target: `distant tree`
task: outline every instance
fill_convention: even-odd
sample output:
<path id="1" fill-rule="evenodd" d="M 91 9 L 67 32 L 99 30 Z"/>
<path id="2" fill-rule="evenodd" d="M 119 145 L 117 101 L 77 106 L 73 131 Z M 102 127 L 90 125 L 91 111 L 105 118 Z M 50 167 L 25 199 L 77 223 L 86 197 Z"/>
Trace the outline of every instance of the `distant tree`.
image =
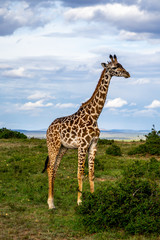
<path id="1" fill-rule="evenodd" d="M 128 153 L 129 155 L 140 154 L 144 154 L 148 153 L 152 155 L 160 155 L 160 131 L 156 131 L 155 126 L 154 124 L 153 126 L 150 133 L 147 134 L 149 135 L 145 135 L 146 139 L 146 142 L 143 144 L 134 149 L 133 149 Z"/>
<path id="2" fill-rule="evenodd" d="M 15 138 L 27 139 L 27 136 L 24 134 L 17 131 L 13 131 L 6 128 L 1 128 L 0 131 L 0 139 L 4 139 Z"/>

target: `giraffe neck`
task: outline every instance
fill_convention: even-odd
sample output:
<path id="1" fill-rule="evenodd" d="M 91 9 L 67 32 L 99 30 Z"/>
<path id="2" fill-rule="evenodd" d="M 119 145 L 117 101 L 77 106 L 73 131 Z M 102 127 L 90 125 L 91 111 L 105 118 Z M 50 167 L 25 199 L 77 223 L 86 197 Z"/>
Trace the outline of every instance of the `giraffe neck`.
<path id="1" fill-rule="evenodd" d="M 82 104 L 83 105 L 79 108 L 81 109 L 82 108 L 90 115 L 91 115 L 96 122 L 104 106 L 108 90 L 111 78 L 112 77 L 109 72 L 105 69 L 104 69 L 99 80 L 95 90 L 93 94 L 89 100 Z"/>

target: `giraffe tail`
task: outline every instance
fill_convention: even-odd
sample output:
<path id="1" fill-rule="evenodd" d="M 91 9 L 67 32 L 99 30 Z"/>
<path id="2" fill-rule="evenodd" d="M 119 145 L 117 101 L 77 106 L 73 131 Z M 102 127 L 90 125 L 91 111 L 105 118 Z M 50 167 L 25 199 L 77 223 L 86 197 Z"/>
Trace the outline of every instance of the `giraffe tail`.
<path id="1" fill-rule="evenodd" d="M 48 155 L 45 162 L 45 166 L 42 172 L 43 174 L 47 168 L 49 160 L 49 156 Z"/>

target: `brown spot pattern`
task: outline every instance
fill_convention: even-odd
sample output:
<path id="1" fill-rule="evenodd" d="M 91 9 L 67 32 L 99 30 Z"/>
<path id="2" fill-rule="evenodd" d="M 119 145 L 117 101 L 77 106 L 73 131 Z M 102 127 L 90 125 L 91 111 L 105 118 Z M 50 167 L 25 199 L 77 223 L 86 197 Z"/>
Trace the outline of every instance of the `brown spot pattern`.
<path id="1" fill-rule="evenodd" d="M 102 72 L 101 76 L 95 89 L 90 99 L 81 105 L 78 111 L 74 114 L 66 117 L 58 118 L 52 122 L 47 131 L 47 141 L 49 160 L 47 171 L 48 171 L 49 186 L 49 190 L 48 199 L 49 208 L 54 208 L 53 196 L 54 194 L 54 182 L 57 170 L 62 157 L 68 148 L 78 148 L 78 186 L 79 190 L 78 195 L 78 205 L 81 201 L 82 182 L 84 171 L 84 165 L 87 152 L 88 152 L 89 167 L 89 171 L 90 189 L 92 193 L 94 190 L 94 161 L 97 148 L 96 147 L 100 132 L 97 125 L 97 120 L 103 108 L 108 90 L 110 80 L 114 72 L 116 72 L 109 68 L 105 68 Z M 116 71 L 122 71 L 129 76 L 129 73 L 125 73 L 121 65 L 117 66 L 121 69 Z M 116 57 L 115 63 L 112 56 L 112 62 L 107 64 L 118 64 Z"/>

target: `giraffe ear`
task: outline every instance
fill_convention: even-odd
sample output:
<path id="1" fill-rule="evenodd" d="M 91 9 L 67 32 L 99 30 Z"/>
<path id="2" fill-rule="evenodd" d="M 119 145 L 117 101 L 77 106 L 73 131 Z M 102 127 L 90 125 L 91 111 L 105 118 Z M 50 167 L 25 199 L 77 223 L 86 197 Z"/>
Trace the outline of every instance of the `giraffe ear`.
<path id="1" fill-rule="evenodd" d="M 105 63 L 101 63 L 101 64 L 103 68 L 107 68 L 107 64 Z"/>
<path id="2" fill-rule="evenodd" d="M 113 57 L 111 54 L 109 57 L 110 58 L 112 62 L 114 62 Z"/>
<path id="3" fill-rule="evenodd" d="M 114 60 L 116 64 L 117 62 L 117 57 L 118 56 L 114 55 Z"/>

